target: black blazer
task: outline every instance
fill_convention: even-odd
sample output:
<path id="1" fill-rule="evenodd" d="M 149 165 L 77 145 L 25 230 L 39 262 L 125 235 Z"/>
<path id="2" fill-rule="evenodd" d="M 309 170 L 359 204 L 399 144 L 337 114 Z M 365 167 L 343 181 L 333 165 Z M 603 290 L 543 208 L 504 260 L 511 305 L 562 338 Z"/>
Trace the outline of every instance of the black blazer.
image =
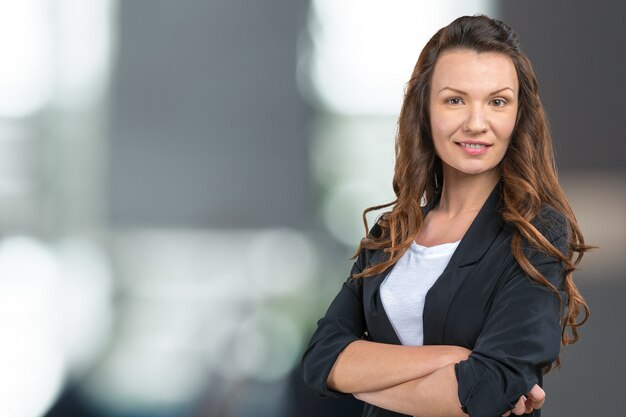
<path id="1" fill-rule="evenodd" d="M 448 265 L 426 296 L 423 317 L 424 345 L 458 345 L 472 350 L 470 358 L 455 365 L 459 397 L 463 410 L 472 417 L 498 417 L 513 407 L 521 395 L 528 393 L 534 384 L 542 385 L 542 368 L 558 358 L 561 333 L 559 299 L 552 291 L 528 278 L 513 258 L 511 249 L 512 227 L 504 223 L 498 211 L 501 201 L 501 186 L 497 184 L 456 249 Z M 363 339 L 392 344 L 401 344 L 386 314 L 380 298 L 380 285 L 392 267 L 378 275 L 359 279 L 348 278 L 323 318 L 319 320 L 317 328 L 303 357 L 303 374 L 306 383 L 321 395 L 331 397 L 347 395 L 329 389 L 326 385 L 328 375 L 340 352 L 354 340 Z M 562 253 L 569 254 L 568 228 L 564 217 L 546 206 L 532 223 Z M 562 262 L 526 245 L 524 251 L 531 262 L 563 295 L 564 268 Z M 364 250 L 354 264 L 351 275 L 383 260 L 386 255 L 382 250 Z M 366 403 L 363 416 L 403 416 Z M 370 233 L 379 234 L 381 229 L 375 225 Z M 424 209 L 425 214 L 437 201 L 433 202 Z M 530 415 L 540 416 L 540 409 Z"/>

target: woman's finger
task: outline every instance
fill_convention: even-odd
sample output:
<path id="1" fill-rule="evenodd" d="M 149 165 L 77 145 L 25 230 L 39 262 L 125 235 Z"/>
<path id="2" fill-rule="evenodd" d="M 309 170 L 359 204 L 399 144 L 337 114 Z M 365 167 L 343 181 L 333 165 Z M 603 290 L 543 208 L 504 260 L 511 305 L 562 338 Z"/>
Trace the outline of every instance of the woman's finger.
<path id="1" fill-rule="evenodd" d="M 531 390 L 527 395 L 530 400 L 532 407 L 538 409 L 542 407 L 545 401 L 545 392 L 542 388 L 535 384 Z"/>
<path id="2" fill-rule="evenodd" d="M 527 400 L 525 404 L 525 414 L 527 414 L 533 411 L 534 409 L 530 400 Z"/>
<path id="3" fill-rule="evenodd" d="M 522 415 L 526 412 L 525 411 L 526 408 L 525 403 L 527 399 L 528 398 L 522 395 L 519 399 L 515 406 L 511 411 L 514 415 Z"/>

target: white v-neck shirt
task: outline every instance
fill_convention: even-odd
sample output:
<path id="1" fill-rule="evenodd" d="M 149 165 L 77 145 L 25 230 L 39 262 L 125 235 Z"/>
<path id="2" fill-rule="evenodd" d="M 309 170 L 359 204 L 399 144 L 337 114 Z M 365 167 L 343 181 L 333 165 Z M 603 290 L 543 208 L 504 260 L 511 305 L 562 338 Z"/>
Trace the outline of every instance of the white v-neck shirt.
<path id="1" fill-rule="evenodd" d="M 385 311 L 395 331 L 403 345 L 411 345 L 416 346 L 423 345 L 423 324 L 422 320 L 425 298 L 427 293 L 445 269 L 461 240 L 455 242 L 426 247 L 413 242 L 407 251 L 396 263 L 381 285 L 380 294 Z"/>

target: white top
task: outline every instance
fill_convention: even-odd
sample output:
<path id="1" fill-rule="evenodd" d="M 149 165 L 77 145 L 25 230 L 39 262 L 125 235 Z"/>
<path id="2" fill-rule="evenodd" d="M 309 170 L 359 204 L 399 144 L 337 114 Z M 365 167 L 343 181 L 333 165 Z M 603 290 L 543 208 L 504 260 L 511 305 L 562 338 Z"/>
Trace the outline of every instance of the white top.
<path id="1" fill-rule="evenodd" d="M 414 242 L 400 259 L 396 263 L 381 285 L 380 294 L 385 311 L 395 331 L 403 345 L 423 345 L 423 325 L 422 318 L 426 294 L 445 269 L 460 241 L 427 247 L 419 245 Z"/>

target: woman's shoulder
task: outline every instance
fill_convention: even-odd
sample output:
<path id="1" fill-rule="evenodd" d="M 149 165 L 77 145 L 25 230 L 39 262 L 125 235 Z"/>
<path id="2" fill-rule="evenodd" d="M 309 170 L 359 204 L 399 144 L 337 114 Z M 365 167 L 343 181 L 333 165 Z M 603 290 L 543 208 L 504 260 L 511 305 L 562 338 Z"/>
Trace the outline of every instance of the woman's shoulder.
<path id="1" fill-rule="evenodd" d="M 379 223 L 383 220 L 379 217 L 374 223 L 372 227 L 369 230 L 367 237 L 370 238 L 377 238 L 375 239 L 381 238 L 383 233 L 383 229 Z"/>
<path id="2" fill-rule="evenodd" d="M 547 204 L 543 204 L 538 215 L 533 220 L 532 218 L 531 223 L 544 238 L 558 250 L 563 254 L 567 254 L 569 251 L 570 242 L 569 223 L 565 214 L 553 207 Z M 529 255 L 536 255 L 535 253 Z"/>
<path id="3" fill-rule="evenodd" d="M 372 248 L 368 245 L 368 241 L 376 240 L 382 238 L 383 230 L 379 223 L 379 218 L 370 229 L 365 237 L 361 239 L 359 247 L 358 255 L 350 275 L 352 278 L 355 273 L 359 273 L 377 262 L 380 262 L 384 254 L 384 250 Z"/>
<path id="4" fill-rule="evenodd" d="M 530 222 L 548 241 L 552 242 L 568 235 L 569 225 L 566 215 L 548 204 L 543 204 L 538 215 Z"/>

